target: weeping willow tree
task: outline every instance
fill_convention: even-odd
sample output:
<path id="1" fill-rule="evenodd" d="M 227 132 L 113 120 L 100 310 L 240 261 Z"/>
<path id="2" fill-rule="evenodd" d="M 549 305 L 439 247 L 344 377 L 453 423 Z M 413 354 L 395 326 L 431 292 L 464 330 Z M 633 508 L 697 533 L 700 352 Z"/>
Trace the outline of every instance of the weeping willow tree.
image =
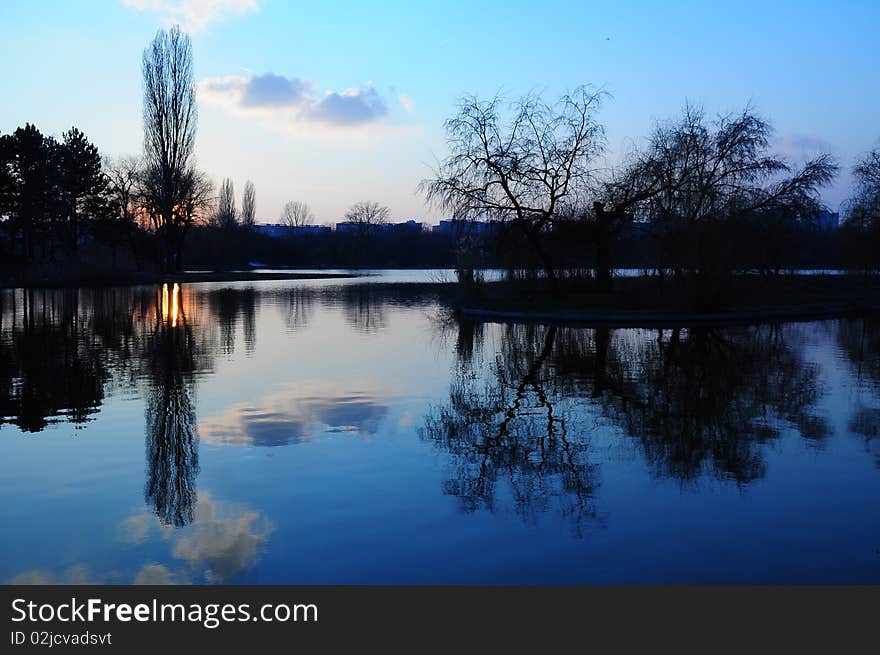
<path id="1" fill-rule="evenodd" d="M 846 203 L 846 220 L 843 226 L 846 247 L 850 268 L 860 269 L 865 273 L 880 271 L 880 147 L 869 152 L 860 159 L 853 170 L 856 186 L 854 196 Z"/>
<path id="2" fill-rule="evenodd" d="M 641 214 L 658 245 L 660 262 L 658 269 L 661 274 L 668 271 L 689 283 L 696 304 L 705 309 L 717 307 L 734 272 L 745 265 L 757 237 L 763 242 L 773 238 L 766 228 L 770 221 L 780 220 L 789 222 L 808 221 L 820 207 L 819 191 L 834 179 L 838 166 L 826 153 L 797 167 L 772 151 L 772 126 L 750 109 L 710 120 L 699 107 L 686 106 L 678 118 L 657 124 L 644 149 L 636 154 L 629 168 L 629 175 L 651 190 L 633 210 Z"/>

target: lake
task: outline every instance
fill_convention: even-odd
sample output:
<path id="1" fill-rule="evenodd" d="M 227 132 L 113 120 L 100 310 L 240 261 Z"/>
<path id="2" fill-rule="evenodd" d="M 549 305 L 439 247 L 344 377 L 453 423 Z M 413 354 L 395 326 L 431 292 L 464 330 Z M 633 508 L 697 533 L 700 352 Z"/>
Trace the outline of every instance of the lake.
<path id="1" fill-rule="evenodd" d="M 867 318 L 710 329 L 618 329 L 457 321 L 423 285 L 413 292 L 406 283 L 444 279 L 444 272 L 380 272 L 368 279 L 230 283 L 54 290 L 0 290 L 0 580 L 6 583 L 446 584 L 528 583 L 880 583 L 880 318 Z"/>

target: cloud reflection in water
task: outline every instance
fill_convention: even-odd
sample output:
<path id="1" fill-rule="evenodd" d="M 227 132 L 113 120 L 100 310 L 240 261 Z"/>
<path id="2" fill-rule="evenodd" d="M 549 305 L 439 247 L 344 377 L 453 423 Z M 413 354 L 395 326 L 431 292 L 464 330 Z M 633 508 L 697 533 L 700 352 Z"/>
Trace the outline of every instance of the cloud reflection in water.
<path id="1" fill-rule="evenodd" d="M 269 395 L 255 403 L 240 403 L 232 405 L 222 414 L 199 421 L 199 433 L 203 442 L 216 445 L 279 446 L 313 441 L 316 435 L 331 433 L 345 433 L 369 436 L 375 435 L 388 412 L 387 396 L 371 391 L 343 391 L 328 387 L 310 386 L 296 388 Z"/>

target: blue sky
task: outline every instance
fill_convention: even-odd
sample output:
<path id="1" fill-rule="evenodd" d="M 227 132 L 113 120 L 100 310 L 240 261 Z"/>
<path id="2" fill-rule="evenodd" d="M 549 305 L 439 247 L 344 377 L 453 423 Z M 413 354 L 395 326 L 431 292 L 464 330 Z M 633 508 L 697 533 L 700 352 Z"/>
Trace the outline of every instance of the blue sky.
<path id="1" fill-rule="evenodd" d="M 0 67 L 7 92 L 0 106 L 0 131 L 7 132 L 28 121 L 55 135 L 76 124 L 108 155 L 135 153 L 141 148 L 140 56 L 157 29 L 178 21 L 192 34 L 200 101 L 198 164 L 216 180 L 231 176 L 239 194 L 247 178 L 256 184 L 258 220 L 274 223 L 285 200 L 310 202 L 319 222 L 334 222 L 355 200 L 372 199 L 390 206 L 394 219 L 438 220 L 438 213 L 426 207 L 415 187 L 444 149 L 442 123 L 463 93 L 516 95 L 536 89 L 552 96 L 585 82 L 603 87 L 613 95 L 600 113 L 608 133 L 609 161 L 648 133 L 653 120 L 674 116 L 685 100 L 703 105 L 709 113 L 736 111 L 749 102 L 776 127 L 779 150 L 796 161 L 822 150 L 834 153 L 845 167 L 880 140 L 880 49 L 876 45 L 880 6 L 876 1 L 812 2 L 607 2 L 546 0 L 527 2 L 353 2 L 311 3 L 281 0 L 45 0 L 0 2 Z M 833 209 L 847 196 L 849 179 L 846 173 L 825 197 Z"/>

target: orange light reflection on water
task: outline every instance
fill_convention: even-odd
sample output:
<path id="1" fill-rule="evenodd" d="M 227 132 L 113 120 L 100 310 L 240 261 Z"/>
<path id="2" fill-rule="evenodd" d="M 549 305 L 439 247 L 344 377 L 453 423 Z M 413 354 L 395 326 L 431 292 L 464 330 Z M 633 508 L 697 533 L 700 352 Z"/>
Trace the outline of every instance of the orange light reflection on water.
<path id="1" fill-rule="evenodd" d="M 169 294 L 169 285 L 163 282 L 161 294 L 161 311 L 163 323 L 168 324 L 173 328 L 177 327 L 180 311 L 180 287 L 178 283 L 174 283 Z"/>

